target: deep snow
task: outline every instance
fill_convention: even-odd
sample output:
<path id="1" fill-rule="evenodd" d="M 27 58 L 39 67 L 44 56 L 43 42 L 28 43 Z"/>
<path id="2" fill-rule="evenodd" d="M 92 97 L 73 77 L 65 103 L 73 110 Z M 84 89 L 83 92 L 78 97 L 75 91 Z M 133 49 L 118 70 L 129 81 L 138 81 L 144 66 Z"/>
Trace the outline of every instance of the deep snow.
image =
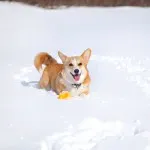
<path id="1" fill-rule="evenodd" d="M 150 44 L 150 8 L 134 8 L 130 7 L 110 8 L 74 8 L 54 10 L 46 10 L 21 4 L 11 3 L 4 3 L 0 2 L 0 52 L 1 76 L 0 80 L 1 86 L 0 91 L 0 149 L 14 150 L 31 150 L 35 149 L 46 150 L 113 150 L 136 150 L 150 150 L 150 122 L 149 118 L 150 112 Z M 76 99 L 65 101 L 59 101 L 54 93 L 45 91 L 38 88 L 38 81 L 40 76 L 33 66 L 33 61 L 34 57 L 38 52 L 43 51 L 48 52 L 58 59 L 57 51 L 61 50 L 67 55 L 80 55 L 88 46 L 92 49 L 93 53 L 88 67 L 92 78 L 90 99 Z"/>

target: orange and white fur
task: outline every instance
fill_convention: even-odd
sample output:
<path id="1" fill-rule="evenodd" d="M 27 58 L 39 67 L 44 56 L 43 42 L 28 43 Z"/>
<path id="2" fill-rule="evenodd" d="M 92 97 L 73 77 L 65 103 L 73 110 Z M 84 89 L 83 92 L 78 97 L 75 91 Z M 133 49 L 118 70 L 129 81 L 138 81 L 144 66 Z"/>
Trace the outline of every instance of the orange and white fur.
<path id="1" fill-rule="evenodd" d="M 56 94 L 60 94 L 61 92 L 66 91 L 70 92 L 72 96 L 84 96 L 89 94 L 90 77 L 89 72 L 87 68 L 87 65 L 89 61 L 91 54 L 91 49 L 88 49 L 84 51 L 81 56 L 75 56 L 69 57 L 65 55 L 61 52 L 59 50 L 58 54 L 62 62 L 62 64 L 58 63 L 54 58 L 47 53 L 45 52 L 38 53 L 36 57 L 35 56 L 34 64 L 37 70 L 39 71 L 42 69 L 42 65 L 45 65 L 45 67 L 42 72 L 42 75 L 39 82 L 40 88 L 46 88 L 50 87 Z"/>

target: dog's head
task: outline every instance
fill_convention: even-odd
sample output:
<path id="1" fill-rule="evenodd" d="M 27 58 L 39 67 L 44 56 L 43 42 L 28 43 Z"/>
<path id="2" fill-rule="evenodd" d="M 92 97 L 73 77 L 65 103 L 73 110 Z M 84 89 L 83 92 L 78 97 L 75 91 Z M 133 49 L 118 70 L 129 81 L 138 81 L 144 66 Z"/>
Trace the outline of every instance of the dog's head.
<path id="1" fill-rule="evenodd" d="M 91 54 L 91 49 L 89 49 L 85 50 L 82 54 L 83 55 L 78 56 L 75 56 L 69 57 L 65 55 L 61 52 L 59 50 L 58 54 L 64 65 L 64 74 L 67 81 L 71 83 L 77 83 L 75 84 L 82 83 L 86 77 L 88 72 L 87 68 L 87 64 L 88 64 Z"/>

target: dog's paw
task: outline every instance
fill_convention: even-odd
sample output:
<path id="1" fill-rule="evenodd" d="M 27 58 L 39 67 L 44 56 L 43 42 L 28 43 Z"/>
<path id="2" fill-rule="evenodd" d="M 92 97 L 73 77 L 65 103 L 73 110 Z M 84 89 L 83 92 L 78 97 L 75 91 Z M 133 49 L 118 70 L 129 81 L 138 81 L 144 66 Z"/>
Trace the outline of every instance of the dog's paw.
<path id="1" fill-rule="evenodd" d="M 86 99 L 90 98 L 89 97 L 89 94 L 82 93 L 81 95 L 80 93 L 80 97 Z"/>

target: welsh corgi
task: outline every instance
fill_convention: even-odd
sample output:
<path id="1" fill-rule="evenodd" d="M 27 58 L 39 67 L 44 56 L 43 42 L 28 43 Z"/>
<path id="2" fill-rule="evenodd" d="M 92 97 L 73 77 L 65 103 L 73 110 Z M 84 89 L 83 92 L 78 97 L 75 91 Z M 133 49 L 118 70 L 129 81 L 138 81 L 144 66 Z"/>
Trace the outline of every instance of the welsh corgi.
<path id="1" fill-rule="evenodd" d="M 46 52 L 42 52 L 36 55 L 35 59 L 34 60 L 34 65 L 36 69 L 40 72 L 41 69 L 42 71 L 42 65 L 45 65 L 45 67 L 42 72 L 42 75 L 40 79 L 39 84 L 40 88 L 51 88 L 55 93 L 59 95 L 61 92 L 66 91 L 70 92 L 72 96 L 84 96 L 89 95 L 89 88 L 91 80 L 90 77 L 89 72 L 87 68 L 88 63 L 91 55 L 91 49 L 87 48 L 80 56 L 75 56 L 69 57 L 62 53 L 63 52 L 58 51 L 58 55 L 60 58 L 62 62 L 63 63 L 58 63 L 55 59 Z"/>

